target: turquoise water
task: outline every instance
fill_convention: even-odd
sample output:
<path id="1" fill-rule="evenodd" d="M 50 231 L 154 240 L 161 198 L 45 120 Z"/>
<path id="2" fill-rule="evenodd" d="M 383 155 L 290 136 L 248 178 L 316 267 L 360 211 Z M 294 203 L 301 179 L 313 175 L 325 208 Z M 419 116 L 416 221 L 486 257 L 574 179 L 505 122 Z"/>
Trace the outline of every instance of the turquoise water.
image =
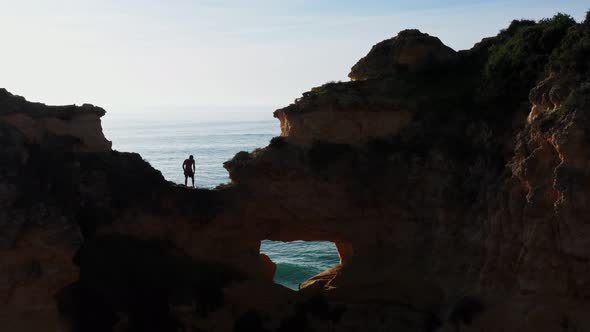
<path id="1" fill-rule="evenodd" d="M 268 145 L 271 138 L 280 135 L 279 122 L 274 119 L 255 119 L 243 121 L 203 121 L 199 116 L 186 113 L 181 116 L 141 117 L 128 114 L 123 116 L 109 114 L 103 118 L 103 129 L 107 138 L 113 142 L 113 149 L 128 152 L 137 152 L 156 169 L 160 170 L 166 179 L 179 184 L 185 182 L 181 164 L 190 154 L 194 155 L 196 162 L 196 183 L 197 187 L 212 188 L 230 181 L 227 171 L 221 165 L 240 151 L 249 151 Z M 297 289 L 299 283 L 338 263 L 339 259 L 335 245 L 330 242 L 306 242 L 302 241 L 278 242 L 266 240 L 261 243 L 261 252 L 267 254 L 277 265 L 276 282 L 293 289 Z"/>
<path id="2" fill-rule="evenodd" d="M 339 256 L 336 247 L 332 242 L 318 241 L 309 242 L 303 241 L 284 242 L 270 241 L 262 241 L 261 247 L 261 251 L 269 256 L 277 265 L 277 270 L 275 274 L 275 281 L 292 289 L 298 289 L 299 283 L 339 263 Z"/>

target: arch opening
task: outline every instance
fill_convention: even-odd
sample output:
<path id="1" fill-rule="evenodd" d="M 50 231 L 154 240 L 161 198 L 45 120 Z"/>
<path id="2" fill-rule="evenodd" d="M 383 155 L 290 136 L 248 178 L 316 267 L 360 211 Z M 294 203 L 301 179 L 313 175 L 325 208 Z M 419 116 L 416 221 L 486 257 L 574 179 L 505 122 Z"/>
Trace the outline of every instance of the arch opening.
<path id="1" fill-rule="evenodd" d="M 300 240 L 292 241 L 282 241 L 262 240 L 260 248 L 260 253 L 266 255 L 276 266 L 274 273 L 274 282 L 294 290 L 299 290 L 301 284 L 318 275 L 346 262 L 352 254 L 352 246 L 348 243 L 340 242 L 336 243 L 329 241 L 304 241 Z"/>

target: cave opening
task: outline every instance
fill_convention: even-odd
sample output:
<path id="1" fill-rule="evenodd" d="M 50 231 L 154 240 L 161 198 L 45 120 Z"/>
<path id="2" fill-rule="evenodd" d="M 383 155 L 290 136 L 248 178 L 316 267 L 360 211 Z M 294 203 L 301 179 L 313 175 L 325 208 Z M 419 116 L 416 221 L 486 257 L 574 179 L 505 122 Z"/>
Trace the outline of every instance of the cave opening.
<path id="1" fill-rule="evenodd" d="M 337 246 L 334 242 L 326 241 L 293 241 L 285 242 L 281 241 L 263 240 L 261 242 L 260 253 L 268 256 L 272 262 L 276 263 L 276 270 L 274 276 L 274 282 L 294 290 L 299 290 L 299 284 L 341 263 L 342 262 L 339 250 L 341 246 Z"/>

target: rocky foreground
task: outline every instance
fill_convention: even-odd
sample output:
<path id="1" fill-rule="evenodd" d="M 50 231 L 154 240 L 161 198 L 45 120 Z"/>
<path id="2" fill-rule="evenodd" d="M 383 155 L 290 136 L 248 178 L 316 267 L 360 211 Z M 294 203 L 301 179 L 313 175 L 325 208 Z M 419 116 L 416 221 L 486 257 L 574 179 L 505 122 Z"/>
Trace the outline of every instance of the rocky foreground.
<path id="1" fill-rule="evenodd" d="M 562 14 L 540 22 L 515 21 L 497 36 L 484 39 L 470 50 L 455 52 L 438 39 L 412 29 L 379 43 L 351 69 L 350 82 L 330 83 L 310 90 L 294 103 L 273 113 L 281 122 L 282 136 L 273 139 L 269 146 L 250 153 L 241 152 L 225 164 L 233 183 L 213 190 L 190 190 L 171 184 L 137 154 L 113 152 L 99 125 L 105 110 L 91 105 L 54 107 L 31 102 L 0 89 L 0 326 L 2 331 L 142 332 L 150 331 L 590 331 L 590 98 L 590 16 L 581 24 Z M 276 265 L 258 251 L 262 240 L 323 240 L 336 242 L 342 263 L 303 283 L 297 293 L 272 282 Z"/>

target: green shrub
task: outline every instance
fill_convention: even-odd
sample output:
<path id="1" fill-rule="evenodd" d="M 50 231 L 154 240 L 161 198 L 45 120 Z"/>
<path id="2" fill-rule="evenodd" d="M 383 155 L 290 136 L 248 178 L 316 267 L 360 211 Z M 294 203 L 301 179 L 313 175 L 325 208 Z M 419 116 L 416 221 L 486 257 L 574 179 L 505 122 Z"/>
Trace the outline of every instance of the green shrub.
<path id="1" fill-rule="evenodd" d="M 581 76 L 588 71 L 590 64 L 590 26 L 588 19 L 584 25 L 578 25 L 570 28 L 558 48 L 555 49 L 550 58 L 550 63 L 547 69 L 553 72 L 572 73 Z"/>
<path id="2" fill-rule="evenodd" d="M 549 19 L 544 19 L 534 24 L 530 21 L 514 21 L 507 30 L 500 33 L 495 43 L 490 47 L 488 59 L 484 69 L 484 94 L 493 98 L 498 97 L 505 98 L 509 96 L 511 101 L 517 101 L 522 100 L 527 96 L 530 89 L 542 75 L 552 53 L 558 46 L 570 28 L 576 24 L 571 16 L 560 13 Z"/>
<path id="3" fill-rule="evenodd" d="M 533 20 L 528 20 L 524 19 L 522 20 L 513 20 L 509 26 L 509 27 L 503 30 L 501 30 L 500 35 L 513 36 L 519 30 L 524 27 L 531 26 L 533 26 L 537 23 Z"/>
<path id="4" fill-rule="evenodd" d="M 573 93 L 567 97 L 561 105 L 560 109 L 559 110 L 560 115 L 564 115 L 568 114 L 572 112 L 576 109 L 576 103 L 577 105 L 575 94 Z"/>

